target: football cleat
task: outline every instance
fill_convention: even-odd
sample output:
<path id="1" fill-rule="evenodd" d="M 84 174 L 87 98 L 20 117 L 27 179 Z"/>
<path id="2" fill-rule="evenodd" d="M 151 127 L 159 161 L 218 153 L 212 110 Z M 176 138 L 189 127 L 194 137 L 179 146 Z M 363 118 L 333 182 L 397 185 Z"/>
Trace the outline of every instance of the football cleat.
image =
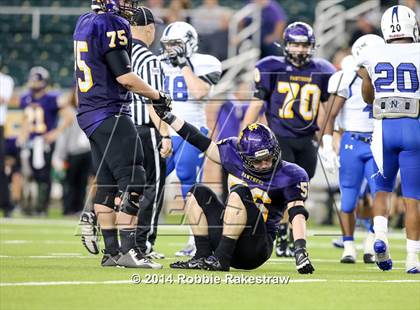
<path id="1" fill-rule="evenodd" d="M 416 274 L 420 273 L 420 263 L 419 263 L 417 255 L 408 254 L 407 256 L 406 263 L 406 272 L 410 274 Z"/>
<path id="2" fill-rule="evenodd" d="M 104 252 L 106 251 L 102 251 L 104 255 L 103 256 L 101 263 L 101 266 L 104 267 L 114 267 L 118 266 L 117 262 L 122 255 L 121 253 L 117 253 L 116 255 L 112 255 L 109 253 Z"/>
<path id="3" fill-rule="evenodd" d="M 117 262 L 118 266 L 122 267 L 131 268 L 136 268 L 157 269 L 161 269 L 162 265 L 154 262 L 148 258 L 147 258 L 137 249 L 132 248 L 134 249 L 131 249 L 125 254 L 120 257 Z"/>
<path id="4" fill-rule="evenodd" d="M 344 248 L 344 244 L 342 238 L 338 238 L 340 239 L 333 239 L 332 241 L 332 245 L 337 248 Z"/>
<path id="5" fill-rule="evenodd" d="M 356 252 L 354 247 L 354 245 L 352 249 L 351 247 L 344 250 L 343 253 L 342 257 L 340 261 L 342 263 L 348 264 L 352 264 L 356 263 Z"/>
<path id="6" fill-rule="evenodd" d="M 295 252 L 296 267 L 297 271 L 301 274 L 312 274 L 315 270 L 312 264 L 306 251 L 306 249 L 302 248 Z"/>
<path id="7" fill-rule="evenodd" d="M 293 257 L 294 255 L 294 254 L 290 247 L 289 247 L 287 239 L 282 239 L 279 235 L 276 240 L 276 256 L 279 257 Z"/>
<path id="8" fill-rule="evenodd" d="M 392 261 L 390 257 L 388 246 L 385 241 L 379 239 L 375 240 L 375 241 L 373 246 L 375 254 L 375 261 L 379 268 L 384 271 L 391 270 L 392 268 Z"/>
<path id="9" fill-rule="evenodd" d="M 166 256 L 162 253 L 159 253 L 152 250 L 150 253 L 145 254 L 145 257 L 151 259 L 164 259 L 165 257 Z"/>
<path id="10" fill-rule="evenodd" d="M 363 256 L 363 260 L 365 264 L 371 264 L 375 263 L 375 256 L 373 254 L 365 253 Z"/>
<path id="11" fill-rule="evenodd" d="M 192 257 L 194 256 L 196 252 L 196 248 L 194 244 L 192 244 L 188 243 L 185 248 L 175 253 L 175 256 L 179 257 L 183 257 L 188 256 Z"/>
<path id="12" fill-rule="evenodd" d="M 177 269 L 203 269 L 204 267 L 204 258 L 200 258 L 196 259 L 194 257 L 187 261 L 181 261 L 175 262 L 170 264 L 170 268 Z"/>
<path id="13" fill-rule="evenodd" d="M 229 266 L 227 267 L 222 266 L 222 265 L 217 257 L 212 255 L 204 259 L 203 269 L 211 271 L 229 271 Z"/>
<path id="14" fill-rule="evenodd" d="M 370 264 L 375 263 L 375 259 L 374 254 L 373 245 L 375 237 L 374 233 L 370 232 L 368 232 L 368 234 L 365 240 L 364 245 L 364 251 L 363 260 L 365 264 Z"/>
<path id="15" fill-rule="evenodd" d="M 99 254 L 99 235 L 97 225 L 96 227 L 97 219 L 95 213 L 91 211 L 86 211 L 81 214 L 80 222 L 81 228 L 81 239 L 84 246 L 88 252 L 95 255 Z"/>

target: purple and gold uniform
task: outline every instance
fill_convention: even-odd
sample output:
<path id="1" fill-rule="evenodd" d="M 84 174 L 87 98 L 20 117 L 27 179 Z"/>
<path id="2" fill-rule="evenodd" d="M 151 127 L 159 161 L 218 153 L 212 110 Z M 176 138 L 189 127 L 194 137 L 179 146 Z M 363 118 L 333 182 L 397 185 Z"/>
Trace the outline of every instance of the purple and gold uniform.
<path id="1" fill-rule="evenodd" d="M 47 93 L 41 97 L 37 99 L 32 95 L 32 92 L 28 92 L 22 95 L 20 99 L 20 107 L 23 111 L 24 115 L 28 122 L 29 128 L 30 140 L 36 136 L 42 135 L 50 131 L 56 127 L 58 121 L 60 108 L 58 103 L 58 99 L 61 94 L 56 91 L 52 91 Z"/>
<path id="2" fill-rule="evenodd" d="M 116 49 L 125 49 L 131 57 L 132 42 L 130 27 L 128 21 L 114 13 L 110 12 L 100 13 L 89 12 L 81 16 L 78 21 L 73 35 L 75 52 L 75 58 L 76 76 L 78 87 L 78 98 L 79 102 L 77 119 L 80 126 L 89 138 L 95 130 L 105 119 L 118 114 L 131 115 L 129 104 L 132 102 L 131 93 L 125 88 L 117 82 L 116 78 L 108 68 L 104 57 L 106 53 Z"/>
<path id="3" fill-rule="evenodd" d="M 263 218 L 266 225 L 266 232 L 274 239 L 276 233 L 278 229 L 279 223 L 288 202 L 297 201 L 305 201 L 308 193 L 308 176 L 304 169 L 295 164 L 284 161 L 281 161 L 274 172 L 264 177 L 258 177 L 251 174 L 245 169 L 237 148 L 237 138 L 233 137 L 223 140 L 218 143 L 222 167 L 229 173 L 229 186 L 231 187 L 237 184 L 241 184 L 249 187 L 255 203 L 263 214 Z"/>
<path id="4" fill-rule="evenodd" d="M 255 73 L 255 79 L 256 89 L 259 94 L 258 97 L 267 103 L 266 115 L 269 126 L 278 137 L 294 138 L 311 135 L 319 129 L 316 122 L 320 102 L 325 102 L 328 98 L 328 81 L 330 77 L 336 70 L 331 63 L 323 59 L 317 58 L 312 59 L 309 63 L 301 67 L 297 67 L 291 64 L 283 57 L 269 56 L 259 61 L 256 66 Z"/>

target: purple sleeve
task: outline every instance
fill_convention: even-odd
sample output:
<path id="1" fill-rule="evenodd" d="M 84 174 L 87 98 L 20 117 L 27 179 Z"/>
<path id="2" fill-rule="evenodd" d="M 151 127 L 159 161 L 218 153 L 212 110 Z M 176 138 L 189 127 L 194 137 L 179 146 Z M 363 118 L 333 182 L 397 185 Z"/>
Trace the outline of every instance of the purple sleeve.
<path id="1" fill-rule="evenodd" d="M 323 60 L 321 68 L 323 76 L 323 80 L 321 92 L 321 101 L 323 102 L 327 101 L 329 96 L 328 89 L 328 83 L 330 78 L 336 71 L 336 69 L 329 61 Z"/>
<path id="2" fill-rule="evenodd" d="M 255 91 L 254 95 L 255 97 L 265 101 L 268 101 L 271 95 L 271 77 L 272 73 L 266 68 L 265 63 L 266 62 L 258 62 L 255 69 L 254 73 Z"/>
<path id="3" fill-rule="evenodd" d="M 292 165 L 295 167 L 290 167 L 289 172 L 289 185 L 283 189 L 283 193 L 286 203 L 299 200 L 306 201 L 308 194 L 308 186 L 309 178 L 307 174 L 303 169 L 296 165 Z"/>
<path id="4" fill-rule="evenodd" d="M 101 54 L 104 55 L 112 50 L 119 49 L 125 49 L 130 52 L 131 46 L 131 31 L 128 22 L 116 15 L 106 14 L 106 16 L 98 21 L 98 36 L 100 51 Z"/>

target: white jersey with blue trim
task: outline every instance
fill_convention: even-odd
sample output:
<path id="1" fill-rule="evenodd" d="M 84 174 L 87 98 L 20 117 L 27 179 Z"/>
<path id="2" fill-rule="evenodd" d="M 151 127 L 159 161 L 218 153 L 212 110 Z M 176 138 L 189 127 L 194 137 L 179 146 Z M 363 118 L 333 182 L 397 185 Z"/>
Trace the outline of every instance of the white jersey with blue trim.
<path id="1" fill-rule="evenodd" d="M 342 128 L 346 131 L 365 132 L 373 132 L 373 124 L 372 105 L 369 105 L 363 101 L 361 90 L 362 79 L 357 74 L 354 70 L 342 70 L 335 73 L 330 77 L 328 85 L 328 92 L 347 99 L 337 118 L 337 122 L 341 128 Z"/>
<path id="2" fill-rule="evenodd" d="M 184 120 L 199 128 L 207 126 L 206 121 L 205 104 L 206 100 L 197 100 L 189 93 L 186 82 L 182 73 L 181 68 L 175 67 L 171 64 L 167 62 L 162 62 L 162 67 L 165 74 L 164 87 L 166 92 L 169 93 L 172 98 L 172 110 L 174 114 L 180 116 Z M 206 79 L 206 76 L 212 73 L 217 72 L 221 73 L 222 69 L 220 61 L 216 58 L 210 55 L 194 53 L 189 60 L 189 64 L 194 74 L 212 85 L 212 81 Z"/>
<path id="3" fill-rule="evenodd" d="M 375 89 L 375 98 L 396 97 L 420 99 L 420 43 L 410 43 L 400 44 L 393 43 L 367 48 L 361 55 L 359 64 L 366 68 L 369 74 Z"/>

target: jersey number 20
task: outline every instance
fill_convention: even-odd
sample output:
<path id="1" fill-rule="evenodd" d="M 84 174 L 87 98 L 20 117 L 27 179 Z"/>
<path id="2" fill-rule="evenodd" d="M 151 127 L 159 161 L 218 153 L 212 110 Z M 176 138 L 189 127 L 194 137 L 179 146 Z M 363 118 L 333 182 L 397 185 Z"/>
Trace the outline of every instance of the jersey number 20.
<path id="1" fill-rule="evenodd" d="M 395 69 L 391 63 L 385 62 L 380 62 L 375 67 L 375 74 L 381 74 L 385 72 L 385 76 L 377 78 L 374 82 L 376 92 L 394 92 L 395 88 L 389 86 L 395 81 L 395 74 L 396 76 L 396 80 L 397 90 L 400 92 L 405 92 L 412 93 L 416 92 L 419 88 L 419 80 L 417 74 L 418 70 L 413 63 L 403 63 L 399 64 Z M 405 79 L 408 74 L 411 84 L 412 85 L 406 85 L 406 79 Z"/>

